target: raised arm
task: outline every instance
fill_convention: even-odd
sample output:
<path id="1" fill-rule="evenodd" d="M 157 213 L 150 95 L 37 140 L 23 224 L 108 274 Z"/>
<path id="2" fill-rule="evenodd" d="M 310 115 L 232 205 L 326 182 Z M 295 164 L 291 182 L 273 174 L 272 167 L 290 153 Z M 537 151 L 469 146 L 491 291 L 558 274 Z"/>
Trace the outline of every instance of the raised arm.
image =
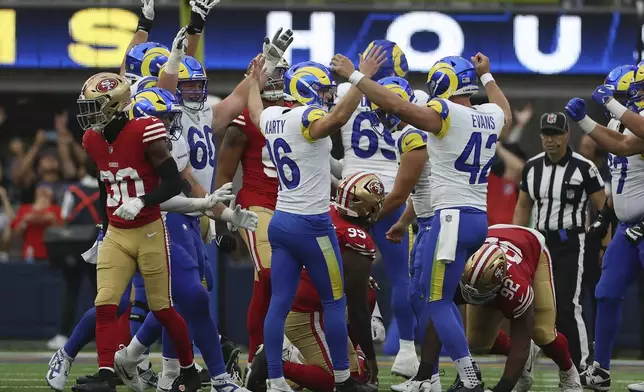
<path id="1" fill-rule="evenodd" d="M 499 136 L 500 141 L 504 139 L 512 126 L 512 111 L 509 102 L 492 76 L 490 72 L 490 61 L 488 57 L 479 52 L 471 58 L 476 67 L 476 70 L 485 88 L 490 103 L 497 104 L 502 110 L 504 114 L 504 125 Z"/>
<path id="2" fill-rule="evenodd" d="M 167 62 L 163 68 L 163 72 L 160 72 L 159 79 L 157 87 L 165 89 L 171 92 L 175 92 L 177 90 L 178 82 L 178 75 L 181 62 L 186 55 L 188 43 L 187 34 L 187 27 L 183 27 L 178 32 L 173 41 L 170 55 Z"/>
<path id="3" fill-rule="evenodd" d="M 149 33 L 152 28 L 155 15 L 154 4 L 154 0 L 141 0 L 141 10 L 139 15 L 139 19 L 136 31 L 127 47 L 123 60 L 121 64 L 119 74 L 124 77 L 126 71 L 126 59 L 127 55 L 132 48 L 141 43 L 147 42 Z"/>

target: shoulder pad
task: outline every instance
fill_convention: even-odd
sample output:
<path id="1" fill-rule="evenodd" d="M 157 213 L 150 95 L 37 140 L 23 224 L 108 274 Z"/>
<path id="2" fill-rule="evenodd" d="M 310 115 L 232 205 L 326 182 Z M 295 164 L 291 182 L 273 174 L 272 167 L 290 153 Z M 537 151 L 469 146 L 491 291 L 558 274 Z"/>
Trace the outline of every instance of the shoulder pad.
<path id="1" fill-rule="evenodd" d="M 401 135 L 397 142 L 398 150 L 401 155 L 418 148 L 425 147 L 427 144 L 427 133 L 414 128 L 406 131 Z"/>

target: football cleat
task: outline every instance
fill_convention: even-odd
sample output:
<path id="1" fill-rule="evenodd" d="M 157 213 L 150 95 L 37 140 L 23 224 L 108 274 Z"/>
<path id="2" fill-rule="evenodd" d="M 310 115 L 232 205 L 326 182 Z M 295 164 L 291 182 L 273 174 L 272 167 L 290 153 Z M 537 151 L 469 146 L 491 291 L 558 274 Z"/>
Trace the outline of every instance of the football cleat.
<path id="1" fill-rule="evenodd" d="M 115 353 L 114 362 L 114 367 L 116 374 L 131 391 L 138 392 L 144 392 L 144 386 L 139 374 L 137 365 L 140 361 L 140 358 L 133 360 L 128 356 L 127 349 L 124 345 L 121 345 L 119 350 Z"/>
<path id="2" fill-rule="evenodd" d="M 147 370 L 142 369 L 141 367 L 137 367 L 137 371 L 142 382 L 145 388 L 156 388 L 158 381 L 158 376 L 154 371 L 151 364 Z"/>
<path id="3" fill-rule="evenodd" d="M 243 387 L 238 386 L 233 378 L 230 374 L 226 373 L 211 379 L 210 383 L 211 387 L 211 392 L 249 392 L 249 390 Z"/>
<path id="4" fill-rule="evenodd" d="M 644 382 L 640 382 L 640 383 L 629 384 L 628 387 L 629 392 L 644 392 Z"/>
<path id="5" fill-rule="evenodd" d="M 395 392 L 434 392 L 432 386 L 432 381 L 428 380 L 417 381 L 417 380 L 410 379 L 402 383 L 398 384 L 391 385 L 391 390 Z"/>
<path id="6" fill-rule="evenodd" d="M 536 358 L 540 350 L 539 346 L 538 346 L 531 340 L 531 350 L 528 358 L 525 364 L 521 375 L 515 387 L 517 392 L 529 392 L 534 382 L 534 365 L 536 362 Z"/>
<path id="7" fill-rule="evenodd" d="M 174 381 L 170 390 L 170 392 L 195 392 L 200 390 L 201 386 L 201 381 L 197 369 L 193 366 L 187 368 L 182 368 L 178 377 Z"/>
<path id="8" fill-rule="evenodd" d="M 407 378 L 411 378 L 417 373 L 419 366 L 419 361 L 416 354 L 415 350 L 412 345 L 411 349 L 408 348 L 404 349 L 401 347 L 396 357 L 392 366 L 391 371 L 393 374 Z"/>
<path id="9" fill-rule="evenodd" d="M 203 368 L 199 370 L 198 370 L 202 387 L 207 388 L 205 387 L 210 387 L 211 383 L 211 381 L 210 374 L 208 370 L 204 368 Z"/>
<path id="10" fill-rule="evenodd" d="M 233 342 L 226 338 L 227 337 L 222 336 L 220 340 L 221 342 L 223 356 L 226 364 L 226 371 L 234 378 L 237 376 L 241 375 L 241 370 L 239 366 L 239 355 L 241 351 Z"/>
<path id="11" fill-rule="evenodd" d="M 431 378 L 430 380 L 431 384 L 430 392 L 442 392 L 442 386 L 440 380 L 440 375 L 438 374 L 434 374 Z"/>
<path id="12" fill-rule="evenodd" d="M 63 391 L 67 380 L 73 359 L 66 354 L 63 348 L 59 348 L 52 356 L 49 362 L 49 368 L 45 378 L 49 386 L 56 391 Z"/>
<path id="13" fill-rule="evenodd" d="M 379 389 L 376 385 L 368 383 L 361 383 L 350 377 L 348 379 L 340 383 L 335 383 L 335 392 L 375 392 Z"/>
<path id="14" fill-rule="evenodd" d="M 93 382 L 82 384 L 72 386 L 72 392 L 116 392 L 116 384 L 119 378 L 112 372 L 110 371 L 105 373 L 110 375 L 106 378 L 101 377 L 97 377 Z"/>
<path id="15" fill-rule="evenodd" d="M 98 371 L 97 373 L 78 377 L 76 380 L 76 384 L 78 385 L 82 384 L 93 383 L 101 382 Z M 121 380 L 117 378 L 116 381 L 116 386 L 123 385 L 123 384 Z"/>
<path id="16" fill-rule="evenodd" d="M 287 383 L 286 386 L 283 386 L 271 385 L 270 381 L 267 381 L 268 386 L 267 389 L 268 392 L 293 392 L 293 391 Z"/>
<path id="17" fill-rule="evenodd" d="M 580 374 L 580 380 L 581 384 L 584 388 L 599 391 L 609 391 L 611 383 L 610 371 L 601 368 L 598 362 L 596 361 Z"/>
<path id="18" fill-rule="evenodd" d="M 159 377 L 157 384 L 157 392 L 169 392 L 175 379 L 179 376 L 180 368 L 178 361 L 179 360 L 163 358 L 163 363 L 161 377 Z"/>
<path id="19" fill-rule="evenodd" d="M 560 387 L 562 392 L 582 392 L 583 390 L 581 383 L 579 374 L 575 366 L 572 366 L 569 370 L 565 371 L 559 371 L 560 383 Z"/>
<path id="20" fill-rule="evenodd" d="M 464 384 L 461 380 L 459 374 L 457 373 L 454 383 L 449 387 L 448 386 L 447 392 L 465 391 L 476 390 L 474 389 L 469 389 L 465 388 Z M 472 362 L 475 372 L 476 375 L 479 382 L 482 382 L 482 377 L 480 369 L 476 363 Z M 481 388 L 481 392 L 483 390 L 482 388 L 482 384 L 480 384 Z"/>
<path id="21" fill-rule="evenodd" d="M 268 366 L 264 348 L 264 345 L 260 345 L 248 370 L 245 381 L 245 387 L 252 392 L 266 392 L 267 388 L 266 382 L 268 378 Z"/>

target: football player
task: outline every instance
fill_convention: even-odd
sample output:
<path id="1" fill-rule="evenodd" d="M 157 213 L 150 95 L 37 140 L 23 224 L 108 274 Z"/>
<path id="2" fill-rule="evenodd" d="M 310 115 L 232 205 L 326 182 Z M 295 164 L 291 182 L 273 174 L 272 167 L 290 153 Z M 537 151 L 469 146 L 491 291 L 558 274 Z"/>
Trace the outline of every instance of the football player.
<path id="1" fill-rule="evenodd" d="M 436 63 L 428 76 L 429 95 L 433 98 L 426 108 L 417 106 L 361 74 L 345 56 L 338 54 L 332 60 L 333 69 L 360 89 L 368 99 L 384 111 L 429 134 L 429 154 L 432 158 L 432 207 L 436 214 L 430 230 L 424 241 L 425 248 L 422 267 L 424 292 L 428 295 L 427 311 L 447 352 L 454 361 L 464 384 L 461 391 L 481 390 L 480 382 L 476 377 L 464 332 L 460 325 L 458 310 L 452 299 L 467 259 L 485 240 L 487 229 L 486 201 L 488 164 L 493 158 L 497 141 L 501 133 L 511 125 L 511 112 L 509 104 L 489 72 L 489 59 L 479 52 L 472 60 L 476 66 L 464 58 L 453 56 L 440 60 L 452 66 L 455 72 Z M 477 91 L 480 75 L 491 103 L 473 106 L 469 97 Z M 450 96 L 449 100 L 436 97 L 443 94 Z"/>
<path id="2" fill-rule="evenodd" d="M 644 234 L 641 221 L 644 214 L 644 206 L 641 201 L 644 194 L 644 161 L 641 156 L 644 152 L 644 139 L 629 127 L 637 122 L 627 119 L 633 116 L 643 116 L 644 98 L 641 91 L 644 68 L 641 63 L 638 67 L 626 66 L 617 68 L 608 75 L 604 85 L 597 89 L 593 95 L 594 99 L 601 101 L 604 93 L 598 92 L 612 88 L 612 98 L 605 106 L 614 116 L 606 127 L 596 124 L 586 113 L 584 100 L 580 98 L 572 98 L 566 107 L 566 111 L 595 142 L 609 152 L 609 164 L 612 175 L 611 197 L 601 212 L 599 226 L 602 221 L 610 221 L 612 214 L 616 215 L 620 222 L 616 232 L 604 255 L 600 280 L 595 291 L 597 302 L 595 341 L 595 362 L 580 374 L 582 385 L 586 388 L 602 391 L 609 390 L 611 385 L 610 366 L 611 353 L 615 339 L 620 327 L 624 295 L 644 267 L 644 244 L 641 240 Z M 630 110 L 619 117 L 614 110 L 616 104 L 622 105 L 625 100 Z M 644 383 L 629 385 L 631 391 L 644 391 Z M 612 198 L 612 208 L 609 204 Z M 603 230 L 607 230 L 606 224 Z"/>
<path id="3" fill-rule="evenodd" d="M 125 109 L 131 102 L 129 82 L 121 76 L 109 73 L 99 73 L 86 81 L 78 101 L 79 109 L 78 120 L 84 130 L 83 146 L 100 171 L 100 190 L 106 201 L 110 227 L 103 240 L 97 262 L 96 339 L 101 383 L 76 385 L 74 391 L 115 391 L 114 356 L 117 349 L 117 306 L 137 267 L 144 278 L 149 308 L 167 329 L 178 352 L 182 369 L 171 390 L 194 391 L 200 387 L 199 376 L 195 367 L 190 339 L 185 322 L 172 305 L 169 283 L 167 231 L 161 217 L 159 204 L 180 193 L 181 180 L 176 163 L 168 150 L 166 129 L 162 121 L 152 116 L 129 120 Z"/>
<path id="4" fill-rule="evenodd" d="M 247 326 L 249 335 L 248 364 L 252 362 L 254 354 L 263 342 L 263 325 L 270 299 L 271 288 L 270 283 L 270 260 L 271 252 L 268 237 L 268 225 L 274 213 L 278 187 L 276 170 L 268 155 L 265 138 L 249 117 L 248 109 L 244 109 L 242 113 L 230 123 L 226 131 L 218 156 L 215 186 L 232 181 L 240 163 L 242 168 L 242 186 L 237 194 L 236 202 L 258 215 L 259 219 L 258 229 L 254 232 L 240 230 L 240 234 L 245 242 L 254 265 L 254 277 L 253 292 L 247 315 Z M 283 107 L 284 75 L 290 66 L 283 58 L 270 76 L 266 85 L 260 93 L 264 109 L 272 106 Z M 252 71 L 249 66 L 248 75 Z"/>
<path id="5" fill-rule="evenodd" d="M 559 366 L 560 390 L 568 392 L 582 392 L 579 376 L 569 354 L 567 340 L 563 334 L 557 332 L 555 327 L 556 311 L 550 256 L 543 236 L 535 230 L 513 225 L 494 225 L 489 228 L 485 244 L 470 257 L 464 270 L 455 299 L 458 304 L 468 303 L 476 306 L 468 306 L 466 323 L 468 342 L 473 353 L 488 354 L 494 345 L 496 353 L 508 355 L 502 379 L 490 390 L 496 392 L 509 392 L 515 389 L 520 392 L 530 391 L 533 379 L 531 372 L 524 373 L 524 363 L 530 362 L 528 368 L 532 369 L 537 350 L 531 348 L 531 339 Z M 437 361 L 441 343 L 433 338 L 433 346 L 423 351 L 423 361 L 428 358 L 424 356 L 432 351 L 432 362 Z M 510 319 L 511 340 L 503 333 L 504 340 L 498 338 L 501 325 L 504 318 Z M 406 383 L 409 391 L 426 390 L 423 386 L 428 380 L 414 380 Z M 397 391 L 404 389 L 402 385 L 391 387 Z"/>
<path id="6" fill-rule="evenodd" d="M 333 104 L 333 90 L 335 86 L 329 70 L 318 62 L 304 62 L 291 67 L 285 77 L 285 92 L 296 101 L 291 109 L 274 106 L 264 109 L 261 101 L 259 80 L 252 84 L 249 99 L 250 119 L 259 126 L 267 141 L 267 149 L 278 174 L 279 188 L 276 209 L 268 229 L 271 250 L 271 278 L 272 294 L 264 328 L 264 343 L 268 365 L 269 391 L 292 391 L 283 375 L 281 356 L 285 320 L 294 299 L 302 266 L 306 266 L 324 306 L 324 328 L 332 359 L 335 383 L 338 390 L 370 390 L 349 377 L 349 367 L 347 343 L 346 302 L 344 294 L 340 252 L 329 214 L 330 166 L 329 162 L 331 143 L 329 136 L 347 122 L 360 100 L 360 92 L 353 87 L 332 112 L 327 113 L 328 107 Z M 371 75 L 376 72 L 383 61 L 380 50 L 373 50 L 362 63 L 363 70 Z"/>
<path id="7" fill-rule="evenodd" d="M 370 101 L 363 96 L 361 103 L 348 121 L 341 129 L 344 158 L 342 166 L 342 178 L 358 172 L 366 171 L 373 172 L 381 179 L 387 193 L 391 191 L 397 169 L 395 140 L 398 135 L 386 131 L 385 126 L 372 110 Z M 384 261 L 388 279 L 390 279 L 392 288 L 391 306 L 400 336 L 399 348 L 392 367 L 392 373 L 411 378 L 419 367 L 414 342 L 414 331 L 416 327 L 414 312 L 407 298 L 409 283 L 408 259 L 409 255 L 409 242 L 408 235 L 401 243 L 393 243 L 386 240 L 385 233 L 400 216 L 405 208 L 403 207 L 375 223 L 370 230 Z M 367 53 L 376 46 L 382 47 L 386 55 L 386 61 L 371 79 L 376 80 L 393 76 L 404 78 L 409 70 L 405 55 L 396 43 L 386 40 L 377 40 L 370 43 L 365 51 Z M 351 83 L 343 83 L 338 86 L 338 100 L 342 99 L 350 87 Z"/>
<path id="8" fill-rule="evenodd" d="M 377 385 L 378 380 L 378 371 L 375 357 L 366 360 L 366 369 L 362 369 L 353 344 L 357 344 L 366 351 L 374 351 L 370 328 L 370 310 L 375 304 L 375 294 L 369 287 L 369 275 L 371 264 L 376 255 L 375 244 L 365 230 L 375 220 L 384 197 L 384 187 L 376 175 L 368 173 L 357 173 L 346 178 L 339 184 L 336 201 L 332 206 L 330 213 L 342 254 L 346 284 L 345 289 L 347 298 L 350 326 L 353 337 L 348 343 L 351 374 L 366 379 Z M 284 373 L 286 378 L 301 387 L 318 392 L 332 392 L 334 387 L 333 368 L 331 364 L 325 337 L 321 332 L 323 305 L 308 273 L 304 270 L 301 275 L 294 303 L 286 319 L 286 336 L 300 351 L 303 361 L 284 360 Z M 267 367 L 264 350 L 260 350 L 252 364 L 247 386 L 254 392 L 265 390 L 265 381 L 267 377 Z M 369 294 L 374 294 L 374 298 L 369 298 Z"/>

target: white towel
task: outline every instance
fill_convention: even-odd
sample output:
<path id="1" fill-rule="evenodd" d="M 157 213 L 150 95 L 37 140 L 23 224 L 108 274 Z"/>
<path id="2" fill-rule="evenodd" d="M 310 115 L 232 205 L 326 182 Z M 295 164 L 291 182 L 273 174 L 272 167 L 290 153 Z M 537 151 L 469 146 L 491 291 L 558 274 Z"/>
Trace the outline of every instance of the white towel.
<path id="1" fill-rule="evenodd" d="M 206 241 L 207 244 L 209 244 L 215 239 L 216 235 L 216 233 L 215 220 L 211 219 L 209 219 L 209 224 L 207 236 Z"/>
<path id="2" fill-rule="evenodd" d="M 437 260 L 443 261 L 448 264 L 453 262 L 455 259 L 458 240 L 459 225 L 460 219 L 460 211 L 456 209 L 445 209 L 440 211 L 440 230 L 438 238 L 438 247 L 436 255 Z"/>
<path id="3" fill-rule="evenodd" d="M 100 243 L 99 241 L 95 241 L 91 248 L 86 251 L 81 255 L 85 262 L 92 264 L 97 264 L 98 246 L 99 248 Z"/>

